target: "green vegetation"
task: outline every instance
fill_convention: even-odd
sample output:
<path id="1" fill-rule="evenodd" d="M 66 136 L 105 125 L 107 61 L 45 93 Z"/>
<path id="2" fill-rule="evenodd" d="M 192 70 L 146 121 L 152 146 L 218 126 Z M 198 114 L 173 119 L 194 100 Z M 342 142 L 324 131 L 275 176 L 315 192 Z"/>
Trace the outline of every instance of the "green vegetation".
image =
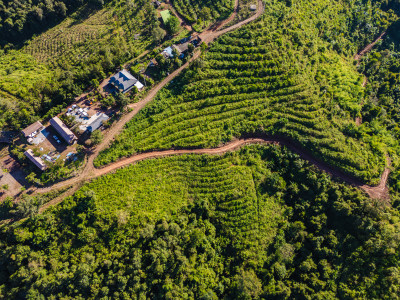
<path id="1" fill-rule="evenodd" d="M 369 54 L 363 57 L 358 67 L 368 78 L 365 101 L 361 114 L 363 123 L 370 125 L 374 132 L 389 131 L 396 139 L 392 147 L 392 155 L 393 159 L 392 162 L 394 169 L 390 177 L 390 186 L 393 192 L 400 192 L 400 179 L 398 141 L 400 137 L 400 65 L 399 61 L 400 53 L 400 21 L 397 22 L 391 26 L 381 42 L 379 42 Z M 400 203 L 394 203 L 397 207 Z"/>
<path id="2" fill-rule="evenodd" d="M 66 15 L 72 12 L 78 7 L 83 4 L 81 0 L 46 0 L 24 1 L 2 0 L 0 3 L 0 47 L 5 45 L 7 43 L 20 43 L 32 35 L 45 29 L 66 17 Z M 97 1 L 88 1 L 93 5 L 102 3 L 94 3 Z"/>
<path id="3" fill-rule="evenodd" d="M 223 155 L 184 155 L 143 161 L 90 181 L 58 205 L 38 216 L 39 206 L 60 194 L 24 196 L 15 204 L 10 197 L 0 203 L 0 218 L 15 221 L 0 227 L 0 298 L 9 299 L 353 299 L 399 299 L 400 291 L 400 148 L 398 144 L 400 129 L 399 1 L 370 1 L 270 0 L 266 6 L 266 12 L 260 20 L 221 37 L 207 48 L 204 44 L 201 57 L 157 95 L 156 99 L 132 119 L 120 135 L 95 161 L 97 167 L 130 155 L 155 149 L 215 147 L 241 136 L 274 136 L 293 141 L 320 159 L 369 183 L 376 183 L 385 165 L 385 156 L 389 155 L 394 169 L 390 176 L 391 204 L 371 199 L 359 190 L 337 182 L 283 147 L 255 145 Z M 116 0 L 102 8 L 102 0 L 93 2 L 98 8 L 84 4 L 59 24 L 59 36 L 56 27 L 28 41 L 22 50 L 10 50 L 8 46 L 1 51 L 0 72 L 1 126 L 18 127 L 22 119 L 46 118 L 62 107 L 89 83 L 95 84 L 124 60 L 132 58 L 148 44 L 162 41 L 164 34 L 158 27 L 155 11 L 149 2 Z M 219 18 L 223 15 L 216 7 L 228 7 L 232 1 L 175 1 L 176 9 L 186 18 L 198 22 L 201 14 Z M 37 184 L 47 183 L 72 174 L 82 161 L 55 165 L 40 177 L 28 171 L 27 181 Z M 387 29 L 387 36 L 357 64 L 352 56 Z M 183 62 L 157 57 L 157 69 L 162 77 Z M 101 100 L 103 106 L 125 107 L 129 100 L 121 94 Z M 23 160 L 22 147 L 10 147 L 13 155 Z M 94 144 L 101 142 L 102 135 L 95 131 L 91 138 Z M 10 1 L 0 0 L 0 24 L 4 23 L 1 7 Z M 32 107 L 24 111 L 23 102 L 25 97 Z M 363 88 L 364 75 L 368 76 L 368 86 Z M 44 63 L 36 65 L 29 54 Z M 14 61 L 22 67 L 7 68 Z M 41 5 L 32 0 L 26 7 Z M 135 71 L 142 68 L 141 64 L 131 66 Z M 362 125 L 354 121 L 362 116 Z M 40 56 L 41 41 L 45 50 Z"/>
<path id="4" fill-rule="evenodd" d="M 368 127 L 356 128 L 354 120 L 360 114 L 364 90 L 361 85 L 363 81 L 352 62 L 352 57 L 361 42 L 373 39 L 373 33 L 366 33 L 346 21 L 360 6 L 345 6 L 336 2 L 326 3 L 316 1 L 298 1 L 290 7 L 279 1 L 270 2 L 263 20 L 222 37 L 212 45 L 208 53 L 198 61 L 182 76 L 159 94 L 156 100 L 134 118 L 110 148 L 100 154 L 95 165 L 103 165 L 137 152 L 153 149 L 165 149 L 173 147 L 214 147 L 244 134 L 270 134 L 288 137 L 298 142 L 316 156 L 367 182 L 377 182 L 385 164 L 386 141 L 393 138 L 385 132 L 372 133 Z M 392 12 L 385 14 L 381 11 L 381 30 L 395 18 Z M 345 26 L 352 27 L 358 36 L 357 40 L 350 32 Z"/>
<path id="5" fill-rule="evenodd" d="M 166 22 L 165 25 L 167 30 L 170 34 L 174 34 L 178 33 L 178 32 L 180 28 L 180 24 L 179 19 L 175 16 L 170 16 Z"/>
<path id="6" fill-rule="evenodd" d="M 211 19 L 215 20 L 218 19 L 224 19 L 228 17 L 233 11 L 234 5 L 234 1 L 230 0 L 173 0 L 173 4 L 178 13 L 184 17 L 188 22 L 193 23 L 204 21 Z"/>
<path id="7" fill-rule="evenodd" d="M 203 299 L 232 298 L 236 299 L 269 298 L 365 298 L 394 299 L 398 297 L 399 244 L 398 235 L 399 213 L 388 207 L 379 207 L 356 190 L 333 182 L 327 175 L 317 172 L 296 156 L 278 146 L 254 146 L 221 156 L 184 156 L 145 161 L 94 180 L 54 209 L 24 222 L 3 228 L 0 240 L 0 294 L 6 299 L 25 298 L 100 298 Z"/>
<path id="8" fill-rule="evenodd" d="M 106 4 L 103 9 L 93 1 L 75 6 L 75 12 L 69 15 L 59 24 L 25 42 L 25 46 L 18 50 L 10 50 L 11 46 L 0 50 L 0 128 L 19 129 L 29 125 L 33 120 L 50 118 L 59 112 L 95 80 L 99 81 L 111 74 L 119 66 L 143 52 L 145 48 L 153 42 L 152 33 L 159 25 L 155 10 L 149 1 L 143 0 L 128 1 L 122 0 L 115 0 Z"/>
<path id="9" fill-rule="evenodd" d="M 30 55 L 24 54 L 16 51 L 12 51 L 4 55 L 0 55 L 0 128 L 7 124 L 17 129 L 30 124 L 36 120 L 35 113 L 42 104 L 40 98 L 40 92 L 39 88 L 50 78 L 51 74 L 50 70 L 45 66 L 36 62 Z M 23 101 L 18 100 L 23 98 Z"/>

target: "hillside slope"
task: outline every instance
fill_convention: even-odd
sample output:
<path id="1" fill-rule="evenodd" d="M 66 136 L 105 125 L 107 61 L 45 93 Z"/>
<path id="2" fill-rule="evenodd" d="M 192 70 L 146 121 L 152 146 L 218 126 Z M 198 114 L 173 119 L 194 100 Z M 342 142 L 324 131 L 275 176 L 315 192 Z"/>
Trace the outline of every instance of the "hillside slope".
<path id="1" fill-rule="evenodd" d="M 362 86 L 363 79 L 352 63 L 352 58 L 338 54 L 357 50 L 357 42 L 349 35 L 339 41 L 344 46 L 337 51 L 338 41 L 331 40 L 330 33 L 342 31 L 347 22 L 343 10 L 349 15 L 355 7 L 333 2 L 327 8 L 319 1 L 295 1 L 291 8 L 278 1 L 271 2 L 262 20 L 222 37 L 212 45 L 208 53 L 199 60 L 182 76 L 159 94 L 157 99 L 133 119 L 109 149 L 101 153 L 95 164 L 103 165 L 137 152 L 175 147 L 214 147 L 235 137 L 251 133 L 287 136 L 298 142 L 322 159 L 367 182 L 376 183 L 385 165 L 385 147 L 380 137 L 360 134 L 355 131 L 355 119 L 360 113 L 364 90 Z"/>
<path id="2" fill-rule="evenodd" d="M 138 297 L 156 299 L 198 299 L 275 297 L 280 298 L 366 298 L 395 299 L 398 291 L 397 271 L 399 267 L 398 213 L 390 208 L 378 207 L 358 191 L 333 182 L 326 174 L 321 174 L 296 155 L 278 146 L 252 146 L 221 156 L 182 156 L 144 161 L 88 183 L 72 197 L 42 215 L 3 228 L 0 234 L 0 295 L 8 299 L 49 297 L 94 299 L 104 297 L 126 299 Z"/>

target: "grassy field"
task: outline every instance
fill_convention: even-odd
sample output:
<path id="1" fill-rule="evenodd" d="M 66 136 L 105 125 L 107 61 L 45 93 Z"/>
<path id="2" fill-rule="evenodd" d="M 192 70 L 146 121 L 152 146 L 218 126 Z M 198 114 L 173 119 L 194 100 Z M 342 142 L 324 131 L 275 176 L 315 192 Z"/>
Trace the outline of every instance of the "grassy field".
<path id="1" fill-rule="evenodd" d="M 316 156 L 368 182 L 377 182 L 385 163 L 385 147 L 378 136 L 367 135 L 368 128 L 356 128 L 354 120 L 360 113 L 364 91 L 362 87 L 363 77 L 357 72 L 352 60 L 334 50 L 335 44 L 320 38 L 320 34 L 313 24 L 329 20 L 334 12 L 341 8 L 332 2 L 327 9 L 320 7 L 321 15 L 315 15 L 311 9 L 319 0 L 290 9 L 279 3 L 267 10 L 263 20 L 222 37 L 212 45 L 208 53 L 172 84 L 163 90 L 152 103 L 132 120 L 110 148 L 101 153 L 95 165 L 103 165 L 134 153 L 154 149 L 165 149 L 175 147 L 214 147 L 244 134 L 261 133 L 286 136 L 300 143 Z M 340 18 L 328 24 L 325 30 L 331 32 L 344 25 L 344 19 Z M 343 38 L 347 43 L 346 49 L 355 49 L 355 44 Z"/>

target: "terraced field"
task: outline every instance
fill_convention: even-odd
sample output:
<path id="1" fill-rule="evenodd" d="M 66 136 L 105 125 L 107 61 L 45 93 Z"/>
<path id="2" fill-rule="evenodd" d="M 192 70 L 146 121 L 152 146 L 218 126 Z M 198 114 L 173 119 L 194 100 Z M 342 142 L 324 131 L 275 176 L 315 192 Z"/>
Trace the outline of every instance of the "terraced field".
<path id="1" fill-rule="evenodd" d="M 28 45 L 24 47 L 24 51 L 30 54 L 40 62 L 64 66 L 73 66 L 87 59 L 92 58 L 95 54 L 93 49 L 99 49 L 105 46 L 116 43 L 116 38 L 121 49 L 135 53 L 139 53 L 151 42 L 143 38 L 135 39 L 135 35 L 140 33 L 146 25 L 146 15 L 142 14 L 138 16 L 137 6 L 143 6 L 143 1 L 132 2 L 130 6 L 124 1 L 118 1 L 100 10 L 94 10 L 87 6 L 83 6 L 80 10 L 66 19 L 61 23 L 30 41 Z"/>
<path id="2" fill-rule="evenodd" d="M 84 44 L 88 44 L 97 40 L 104 36 L 110 28 L 112 24 L 111 16 L 112 17 L 111 11 L 104 9 L 100 11 L 92 13 L 88 12 L 83 12 L 84 14 L 88 13 L 88 18 L 82 22 L 72 16 L 63 21 L 60 25 L 56 26 L 35 38 L 26 46 L 24 50 L 41 62 L 52 62 L 58 59 L 62 56 L 66 57 L 74 53 L 73 48 Z M 79 56 L 86 56 L 90 53 L 90 49 L 80 49 L 75 58 L 79 58 Z M 83 17 L 78 12 L 75 16 Z"/>
<path id="3" fill-rule="evenodd" d="M 228 17 L 232 13 L 234 6 L 234 1 L 230 0 L 177 0 L 173 0 L 173 4 L 178 13 L 184 17 L 188 22 L 193 23 L 203 16 L 201 12 L 204 8 L 209 8 L 211 13 L 210 17 L 213 19 L 224 19 Z"/>
<path id="4" fill-rule="evenodd" d="M 265 228 L 266 224 L 274 224 L 280 217 L 279 213 L 280 209 L 278 204 L 271 198 L 258 194 L 260 179 L 266 176 L 275 176 L 272 171 L 260 170 L 247 164 L 247 153 L 271 153 L 283 151 L 279 146 L 252 146 L 239 151 L 221 155 L 210 156 L 187 155 L 148 160 L 139 163 L 98 178 L 91 183 L 86 184 L 78 193 L 84 193 L 90 190 L 99 196 L 96 206 L 101 215 L 112 215 L 121 210 L 127 210 L 131 218 L 139 223 L 145 219 L 159 218 L 164 214 L 174 213 L 184 206 L 193 201 L 200 200 L 209 202 L 215 205 L 216 213 L 215 218 L 223 229 L 226 234 L 230 236 L 234 233 L 235 237 L 233 244 L 237 241 L 241 243 L 240 247 L 250 248 L 255 247 L 258 242 L 256 237 L 259 230 L 265 230 L 269 233 L 264 236 L 268 238 L 272 236 L 274 231 L 270 231 Z M 258 162 L 268 169 L 270 165 L 269 161 Z"/>
<path id="5" fill-rule="evenodd" d="M 306 18 L 304 14 L 298 17 L 293 9 L 283 20 L 281 16 L 275 17 L 272 12 L 267 12 L 263 21 L 250 25 L 222 37 L 212 45 L 208 53 L 183 75 L 160 93 L 155 101 L 133 118 L 110 148 L 101 153 L 95 162 L 97 166 L 104 165 L 135 153 L 157 149 L 188 147 L 200 148 L 215 147 L 236 137 L 254 133 L 285 136 L 297 141 L 317 157 L 369 183 L 376 183 L 385 165 L 385 147 L 376 140 L 355 130 L 355 118 L 359 113 L 363 96 L 362 77 L 356 71 L 350 60 L 330 50 L 326 42 L 318 39 L 318 33 L 295 31 L 296 23 L 292 24 L 296 17 L 301 24 Z M 282 30 L 286 26 L 293 29 Z"/>

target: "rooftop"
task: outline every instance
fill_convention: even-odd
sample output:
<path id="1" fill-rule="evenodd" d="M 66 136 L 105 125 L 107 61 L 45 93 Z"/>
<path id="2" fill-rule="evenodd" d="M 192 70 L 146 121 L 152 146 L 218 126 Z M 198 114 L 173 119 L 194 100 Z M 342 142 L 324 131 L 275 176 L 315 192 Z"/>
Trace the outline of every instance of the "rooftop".
<path id="1" fill-rule="evenodd" d="M 25 156 L 27 156 L 29 160 L 35 164 L 39 169 L 43 171 L 44 170 L 48 167 L 46 165 L 40 157 L 36 157 L 33 152 L 32 149 L 28 149 L 28 150 L 24 152 Z"/>
<path id="2" fill-rule="evenodd" d="M 58 117 L 55 117 L 50 120 L 50 123 L 54 128 L 62 137 L 62 138 L 70 144 L 72 144 L 77 138 L 74 134 Z"/>
<path id="3" fill-rule="evenodd" d="M 29 137 L 33 134 L 33 135 L 37 135 L 36 134 L 39 130 L 43 128 L 43 125 L 38 121 L 37 121 L 21 131 L 26 138 Z"/>
<path id="4" fill-rule="evenodd" d="M 129 91 L 134 87 L 132 86 L 137 86 L 139 90 L 140 89 L 144 86 L 133 76 L 125 69 L 123 69 L 123 70 L 116 74 L 110 78 L 109 83 L 110 83 L 116 87 L 117 89 L 123 93 L 125 93 Z M 141 84 L 136 84 L 139 82 Z"/>
<path id="5" fill-rule="evenodd" d="M 102 126 L 103 122 L 109 119 L 109 118 L 106 114 L 102 113 L 99 113 L 91 118 L 86 130 L 90 132 L 92 132 L 98 129 Z"/>

